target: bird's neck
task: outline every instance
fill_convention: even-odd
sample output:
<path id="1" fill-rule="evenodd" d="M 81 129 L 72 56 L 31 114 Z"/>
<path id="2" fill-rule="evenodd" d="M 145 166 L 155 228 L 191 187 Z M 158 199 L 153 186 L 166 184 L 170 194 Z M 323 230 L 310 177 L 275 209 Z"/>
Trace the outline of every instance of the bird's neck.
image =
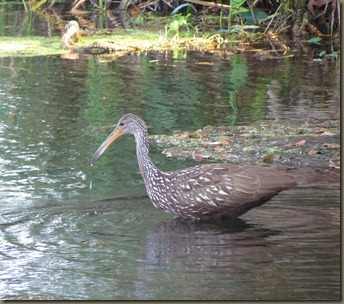
<path id="1" fill-rule="evenodd" d="M 152 178 L 155 173 L 159 172 L 159 171 L 156 167 L 151 160 L 149 156 L 149 143 L 147 131 L 143 132 L 139 133 L 140 134 L 135 134 L 136 147 L 136 151 L 138 163 L 140 170 L 141 173 L 145 181 L 149 181 L 149 178 Z"/>

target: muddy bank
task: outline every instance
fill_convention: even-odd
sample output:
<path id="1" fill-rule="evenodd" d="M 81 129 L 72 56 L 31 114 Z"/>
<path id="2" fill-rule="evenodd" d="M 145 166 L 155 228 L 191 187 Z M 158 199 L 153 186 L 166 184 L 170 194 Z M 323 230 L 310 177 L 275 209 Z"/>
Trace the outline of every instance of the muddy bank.
<path id="1" fill-rule="evenodd" d="M 180 159 L 192 158 L 197 161 L 238 163 L 243 164 L 281 164 L 293 167 L 303 167 L 307 166 L 329 168 L 340 171 L 340 122 L 336 120 L 321 121 L 313 120 L 302 123 L 272 123 L 266 122 L 249 126 L 217 127 L 208 126 L 200 130 L 189 132 L 178 132 L 172 135 L 152 135 L 151 140 L 163 149 L 163 153 L 168 157 L 176 157 Z"/>

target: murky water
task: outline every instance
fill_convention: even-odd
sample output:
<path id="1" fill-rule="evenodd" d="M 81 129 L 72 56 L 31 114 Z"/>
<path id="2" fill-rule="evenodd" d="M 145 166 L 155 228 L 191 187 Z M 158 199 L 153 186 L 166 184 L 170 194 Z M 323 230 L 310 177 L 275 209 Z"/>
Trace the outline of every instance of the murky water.
<path id="1" fill-rule="evenodd" d="M 290 300 L 340 299 L 340 252 L 339 185 L 322 185 L 298 188 L 284 192 L 260 208 L 251 211 L 239 220 L 220 224 L 194 223 L 178 219 L 155 208 L 145 196 L 145 190 L 136 162 L 133 138 L 123 138 L 111 147 L 93 167 L 89 166 L 90 158 L 120 116 L 127 112 L 133 112 L 143 117 L 149 125 L 151 134 L 170 133 L 176 130 L 194 130 L 209 125 L 235 125 L 267 120 L 291 120 L 302 121 L 314 118 L 339 118 L 339 67 L 333 63 L 312 63 L 303 56 L 276 61 L 262 61 L 241 57 L 226 61 L 211 54 L 168 52 L 125 56 L 112 61 L 92 57 L 68 60 L 57 57 L 0 58 L 0 299 L 157 299 Z M 152 147 L 152 159 L 161 169 L 173 170 L 194 164 L 192 160 L 184 162 L 165 158 L 157 147 Z"/>

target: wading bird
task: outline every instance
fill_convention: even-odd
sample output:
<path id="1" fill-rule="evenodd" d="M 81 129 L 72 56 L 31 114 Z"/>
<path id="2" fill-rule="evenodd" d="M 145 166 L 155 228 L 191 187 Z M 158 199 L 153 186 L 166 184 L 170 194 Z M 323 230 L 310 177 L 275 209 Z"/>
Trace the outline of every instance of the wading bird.
<path id="1" fill-rule="evenodd" d="M 297 185 L 295 177 L 281 169 L 253 166 L 245 166 L 225 164 L 203 164 L 180 170 L 164 172 L 160 170 L 154 165 L 149 156 L 149 145 L 147 127 L 145 123 L 140 117 L 130 113 L 122 116 L 114 130 L 101 145 L 95 153 L 91 161 L 92 165 L 116 139 L 125 134 L 132 134 L 136 142 L 136 151 L 138 164 L 143 178 L 148 195 L 154 206 L 182 217 L 197 220 L 204 219 L 237 218 L 251 209 L 261 205 L 283 190 L 289 189 Z"/>

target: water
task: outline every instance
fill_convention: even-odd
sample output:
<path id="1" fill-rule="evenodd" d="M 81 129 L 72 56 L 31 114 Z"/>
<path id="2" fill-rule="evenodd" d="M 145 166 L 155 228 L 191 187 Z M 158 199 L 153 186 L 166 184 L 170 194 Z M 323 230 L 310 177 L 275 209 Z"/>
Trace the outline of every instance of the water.
<path id="1" fill-rule="evenodd" d="M 334 62 L 312 63 L 304 56 L 276 61 L 260 61 L 238 56 L 231 60 L 225 60 L 212 54 L 176 51 L 123 56 L 114 61 L 94 57 L 68 60 L 57 57 L 0 58 L 0 292 L 0 299 L 137 299 L 306 300 L 338 300 L 340 296 L 340 252 L 339 185 L 319 185 L 312 187 L 301 187 L 281 193 L 265 205 L 249 212 L 239 220 L 220 224 L 194 223 L 178 219 L 155 208 L 148 200 L 136 162 L 133 138 L 122 138 L 108 150 L 94 166 L 89 166 L 90 158 L 122 114 L 132 112 L 142 116 L 150 127 L 150 134 L 170 134 L 176 130 L 196 130 L 207 125 L 227 125 L 248 124 L 260 121 L 273 121 L 318 119 L 335 119 L 339 117 L 339 68 Z M 176 159 L 166 159 L 157 147 L 152 147 L 152 160 L 163 170 L 174 170 L 194 164 L 192 160 L 182 162 Z"/>

